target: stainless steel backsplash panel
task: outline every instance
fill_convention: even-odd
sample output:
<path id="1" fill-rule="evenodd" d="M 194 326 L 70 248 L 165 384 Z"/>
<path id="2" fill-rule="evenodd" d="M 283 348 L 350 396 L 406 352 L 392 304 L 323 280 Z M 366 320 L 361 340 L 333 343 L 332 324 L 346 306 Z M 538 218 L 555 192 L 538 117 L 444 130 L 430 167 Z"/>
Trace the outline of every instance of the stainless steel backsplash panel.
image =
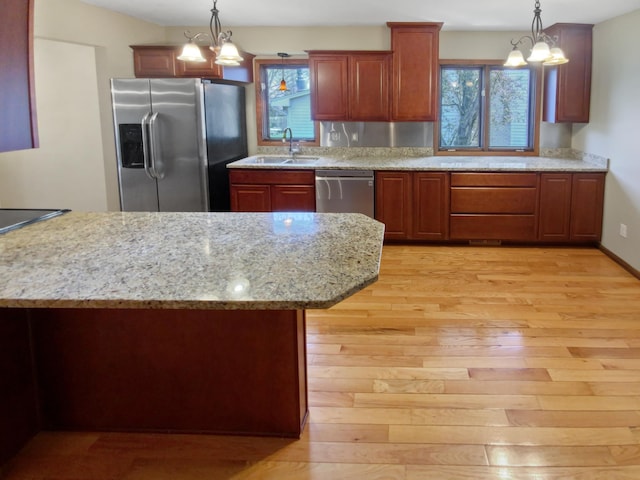
<path id="1" fill-rule="evenodd" d="M 321 146 L 326 147 L 433 147 L 433 123 L 429 122 L 320 122 Z"/>

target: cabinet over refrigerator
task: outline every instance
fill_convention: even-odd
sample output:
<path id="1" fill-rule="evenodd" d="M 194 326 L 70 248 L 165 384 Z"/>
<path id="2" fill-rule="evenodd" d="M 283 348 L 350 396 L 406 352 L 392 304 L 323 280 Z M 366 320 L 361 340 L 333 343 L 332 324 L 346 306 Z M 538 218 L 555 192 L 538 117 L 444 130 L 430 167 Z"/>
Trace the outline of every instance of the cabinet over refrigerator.
<path id="1" fill-rule="evenodd" d="M 115 79 L 111 80 L 121 211 L 230 211 L 228 174 L 226 164 L 247 156 L 245 97 L 244 87 L 225 83 L 215 83 L 198 79 Z"/>

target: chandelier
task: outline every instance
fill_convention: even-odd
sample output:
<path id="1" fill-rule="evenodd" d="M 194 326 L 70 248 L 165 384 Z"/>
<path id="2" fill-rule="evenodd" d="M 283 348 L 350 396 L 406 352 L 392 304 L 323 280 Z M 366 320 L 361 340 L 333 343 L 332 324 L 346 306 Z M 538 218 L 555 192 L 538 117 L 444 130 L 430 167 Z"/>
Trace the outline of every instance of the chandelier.
<path id="1" fill-rule="evenodd" d="M 239 66 L 243 59 L 240 55 L 237 48 L 231 41 L 232 32 L 230 30 L 226 31 L 222 31 L 221 24 L 217 7 L 217 0 L 213 0 L 213 7 L 211 10 L 211 16 L 209 24 L 210 33 L 204 33 L 200 32 L 193 35 L 188 30 L 183 33 L 189 42 L 184 46 L 178 60 L 194 62 L 204 62 L 206 61 L 195 41 L 200 38 L 209 38 L 210 42 L 209 48 L 215 53 L 216 57 L 215 63 L 219 65 L 228 66 Z"/>
<path id="2" fill-rule="evenodd" d="M 511 40 L 512 50 L 509 54 L 504 66 L 511 67 L 517 67 L 527 65 L 527 61 L 535 63 L 540 62 L 544 65 L 558 65 L 566 63 L 569 61 L 565 56 L 562 50 L 556 46 L 557 37 L 552 38 L 543 31 L 541 16 L 540 0 L 536 0 L 531 30 L 531 36 L 526 35 L 522 37 L 517 41 Z M 525 38 L 531 42 L 532 47 L 530 56 L 525 60 L 522 53 L 517 47 L 524 42 Z"/>

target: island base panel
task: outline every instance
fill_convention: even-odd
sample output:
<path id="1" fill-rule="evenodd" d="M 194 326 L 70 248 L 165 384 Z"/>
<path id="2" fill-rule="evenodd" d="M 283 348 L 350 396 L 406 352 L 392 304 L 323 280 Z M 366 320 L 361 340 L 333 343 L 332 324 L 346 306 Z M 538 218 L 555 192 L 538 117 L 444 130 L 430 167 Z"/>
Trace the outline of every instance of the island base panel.
<path id="1" fill-rule="evenodd" d="M 40 420 L 30 335 L 27 314 L 26 310 L 4 308 L 0 310 L 0 477 L 2 477 L 1 466 L 21 449 L 40 428 Z"/>
<path id="2" fill-rule="evenodd" d="M 304 311 L 166 310 L 105 309 L 33 309 L 31 315 L 44 425 L 45 429 L 198 432 L 299 437 L 307 415 L 306 364 Z"/>

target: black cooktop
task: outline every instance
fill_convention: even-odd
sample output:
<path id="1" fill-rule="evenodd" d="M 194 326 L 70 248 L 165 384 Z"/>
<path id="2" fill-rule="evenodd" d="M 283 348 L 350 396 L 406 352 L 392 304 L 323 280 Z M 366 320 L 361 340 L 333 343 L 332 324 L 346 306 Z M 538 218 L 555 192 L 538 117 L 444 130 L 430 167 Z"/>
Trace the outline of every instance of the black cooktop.
<path id="1" fill-rule="evenodd" d="M 6 209 L 0 208 L 0 234 L 37 222 L 55 217 L 64 214 L 70 210 L 52 209 Z"/>

